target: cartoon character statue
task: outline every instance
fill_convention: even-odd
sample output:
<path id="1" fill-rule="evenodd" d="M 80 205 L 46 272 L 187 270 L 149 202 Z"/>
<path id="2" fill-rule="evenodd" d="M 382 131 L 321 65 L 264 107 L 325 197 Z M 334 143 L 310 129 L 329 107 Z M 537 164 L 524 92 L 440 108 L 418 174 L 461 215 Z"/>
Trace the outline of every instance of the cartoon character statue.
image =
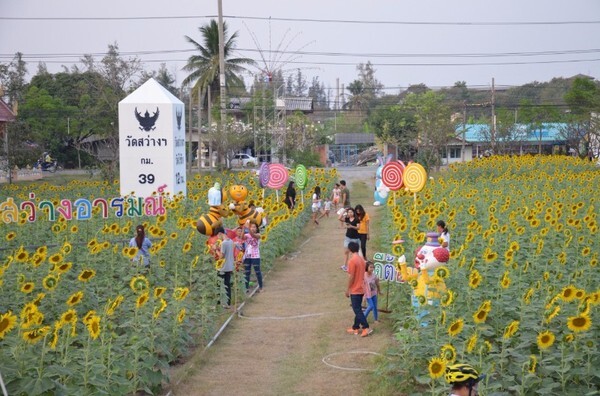
<path id="1" fill-rule="evenodd" d="M 199 219 L 197 223 L 197 230 L 202 234 L 208 236 L 213 236 L 215 230 L 222 225 L 222 218 L 230 216 L 232 213 L 228 206 L 222 202 L 226 199 L 226 193 L 221 188 L 220 183 L 216 182 L 214 186 L 209 189 L 208 196 L 208 202 L 210 206 L 208 214 L 203 214 Z"/>
<path id="2" fill-rule="evenodd" d="M 379 165 L 376 171 L 376 177 L 374 197 L 374 201 L 373 205 L 378 206 L 386 204 L 389 196 L 390 189 L 383 183 L 382 178 L 382 172 L 384 165 L 392 159 L 392 155 L 388 155 L 384 163 L 383 157 L 379 156 L 377 157 L 377 161 Z"/>
<path id="3" fill-rule="evenodd" d="M 246 187 L 242 185 L 234 185 L 230 187 L 229 193 L 231 197 L 235 202 L 230 204 L 229 208 L 238 216 L 238 225 L 244 225 L 249 220 L 250 222 L 256 224 L 258 228 L 263 224 L 263 220 L 265 216 L 264 209 L 259 207 L 256 207 L 245 201 L 249 192 Z"/>
<path id="4" fill-rule="evenodd" d="M 402 280 L 409 283 L 413 289 L 413 293 L 412 302 L 422 326 L 426 326 L 427 322 L 422 320 L 428 313 L 425 307 L 429 305 L 435 306 L 439 304 L 439 301 L 442 295 L 446 290 L 446 286 L 443 277 L 436 275 L 435 270 L 449 261 L 449 252 L 438 243 L 439 233 L 431 232 L 427 234 L 427 242 L 415 252 L 414 268 L 408 267 L 404 254 L 398 260 L 398 265 Z"/>

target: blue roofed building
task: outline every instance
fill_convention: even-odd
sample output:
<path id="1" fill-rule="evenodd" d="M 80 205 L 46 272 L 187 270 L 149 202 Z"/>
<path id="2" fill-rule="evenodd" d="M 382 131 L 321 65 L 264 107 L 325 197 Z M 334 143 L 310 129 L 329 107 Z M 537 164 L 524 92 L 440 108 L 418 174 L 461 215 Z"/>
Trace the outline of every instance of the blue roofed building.
<path id="1" fill-rule="evenodd" d="M 442 154 L 443 163 L 448 164 L 456 162 L 466 161 L 493 153 L 491 141 L 494 140 L 497 153 L 518 155 L 527 154 L 548 154 L 567 153 L 565 130 L 568 124 L 562 123 L 544 123 L 539 125 L 515 124 L 508 130 L 498 129 L 492 139 L 491 128 L 489 124 L 474 124 L 458 125 L 455 137 L 451 138 Z"/>

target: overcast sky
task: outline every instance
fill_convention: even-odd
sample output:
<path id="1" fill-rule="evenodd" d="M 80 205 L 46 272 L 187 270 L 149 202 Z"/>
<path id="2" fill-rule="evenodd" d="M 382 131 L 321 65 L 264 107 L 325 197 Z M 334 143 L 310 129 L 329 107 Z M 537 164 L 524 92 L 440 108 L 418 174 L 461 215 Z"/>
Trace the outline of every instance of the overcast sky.
<path id="1" fill-rule="evenodd" d="M 451 86 L 457 81 L 466 81 L 468 86 L 490 86 L 493 77 L 497 86 L 518 85 L 534 81 L 548 81 L 554 77 L 568 77 L 581 73 L 600 79 L 600 0 L 505 0 L 496 2 L 481 0 L 450 1 L 446 0 L 302 0 L 223 0 L 223 13 L 231 31 L 238 31 L 238 56 L 253 58 L 265 69 L 264 57 L 269 68 L 282 68 L 285 73 L 294 73 L 298 67 L 309 79 L 316 75 L 328 87 L 335 88 L 337 78 L 346 85 L 357 77 L 356 64 L 369 61 L 375 65 L 376 75 L 390 93 L 396 93 L 411 84 L 423 83 L 431 87 Z M 198 28 L 217 15 L 217 0 L 113 0 L 93 1 L 71 0 L 0 0 L 0 62 L 8 63 L 17 50 L 25 54 L 30 73 L 35 73 L 38 61 L 45 61 L 50 72 L 59 71 L 62 64 L 70 66 L 86 53 L 97 54 L 99 59 L 109 43 L 117 42 L 122 53 L 137 56 L 144 61 L 146 69 L 157 69 L 164 61 L 180 82 L 186 75 L 181 69 L 190 54 L 191 46 L 183 39 L 186 34 L 200 41 Z M 278 55 L 272 52 L 278 49 L 287 51 Z"/>

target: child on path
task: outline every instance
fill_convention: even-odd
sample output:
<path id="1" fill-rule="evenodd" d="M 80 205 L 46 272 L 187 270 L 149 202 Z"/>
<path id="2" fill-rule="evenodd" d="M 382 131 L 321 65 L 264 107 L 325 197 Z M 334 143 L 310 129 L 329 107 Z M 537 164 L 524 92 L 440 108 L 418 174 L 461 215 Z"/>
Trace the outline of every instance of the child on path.
<path id="1" fill-rule="evenodd" d="M 332 202 L 328 199 L 327 198 L 324 202 L 324 204 L 323 213 L 321 217 L 325 217 L 329 218 L 329 215 L 331 210 Z"/>
<path id="2" fill-rule="evenodd" d="M 318 217 L 321 210 L 321 190 L 319 185 L 314 188 L 314 192 L 312 198 L 312 204 L 311 208 L 312 212 L 312 219 L 314 223 L 318 226 L 319 225 L 318 221 Z"/>
<path id="3" fill-rule="evenodd" d="M 340 202 L 341 193 L 340 184 L 335 182 L 335 186 L 332 191 L 331 200 L 333 204 L 334 210 L 337 211 L 338 209 L 338 205 Z"/>
<path id="4" fill-rule="evenodd" d="M 262 291 L 263 287 L 263 282 L 260 264 L 261 264 L 260 255 L 260 241 L 261 237 L 258 231 L 256 224 L 252 223 L 248 220 L 245 225 L 248 229 L 248 234 L 244 234 L 243 238 L 246 244 L 244 260 L 245 285 L 247 290 L 249 289 L 250 275 L 253 266 L 259 286 L 259 291 Z"/>
<path id="5" fill-rule="evenodd" d="M 370 261 L 366 261 L 366 273 L 364 278 L 365 296 L 368 306 L 364 313 L 366 319 L 368 319 L 369 312 L 373 311 L 374 320 L 377 324 L 379 322 L 378 318 L 377 297 L 381 292 L 380 287 L 379 279 L 374 272 L 374 263 Z"/>
<path id="6" fill-rule="evenodd" d="M 347 216 L 347 209 L 343 207 L 336 211 L 340 224 L 340 228 L 343 229 L 345 228 L 345 220 Z"/>

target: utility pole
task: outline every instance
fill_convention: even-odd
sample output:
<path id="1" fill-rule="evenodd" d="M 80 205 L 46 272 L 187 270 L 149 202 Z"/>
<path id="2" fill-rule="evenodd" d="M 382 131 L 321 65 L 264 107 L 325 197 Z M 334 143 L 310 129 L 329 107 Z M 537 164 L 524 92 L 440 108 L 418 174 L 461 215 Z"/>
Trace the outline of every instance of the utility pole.
<path id="1" fill-rule="evenodd" d="M 466 111 L 467 107 L 466 100 L 464 100 L 463 103 L 463 128 L 462 139 L 461 158 L 461 162 L 465 162 L 465 150 L 466 130 Z"/>
<path id="2" fill-rule="evenodd" d="M 202 122 L 202 112 L 204 93 L 204 88 L 199 87 L 198 92 L 198 109 L 197 113 L 198 123 L 198 152 L 197 156 L 198 170 L 200 173 L 200 168 L 204 167 L 203 151 L 202 146 L 202 132 L 201 128 Z"/>
<path id="3" fill-rule="evenodd" d="M 219 46 L 219 71 L 220 93 L 220 121 L 219 125 L 220 133 L 219 137 L 221 141 L 225 140 L 226 118 L 226 85 L 225 72 L 224 49 L 223 13 L 222 8 L 222 0 L 218 0 L 218 24 Z M 217 161 L 221 160 L 221 156 L 220 149 L 218 149 Z"/>
<path id="4" fill-rule="evenodd" d="M 491 144 L 492 152 L 495 153 L 495 149 L 496 143 L 495 145 L 496 135 L 496 125 L 495 104 L 495 80 L 496 79 L 492 78 L 492 88 L 491 103 L 492 117 L 491 138 Z"/>

